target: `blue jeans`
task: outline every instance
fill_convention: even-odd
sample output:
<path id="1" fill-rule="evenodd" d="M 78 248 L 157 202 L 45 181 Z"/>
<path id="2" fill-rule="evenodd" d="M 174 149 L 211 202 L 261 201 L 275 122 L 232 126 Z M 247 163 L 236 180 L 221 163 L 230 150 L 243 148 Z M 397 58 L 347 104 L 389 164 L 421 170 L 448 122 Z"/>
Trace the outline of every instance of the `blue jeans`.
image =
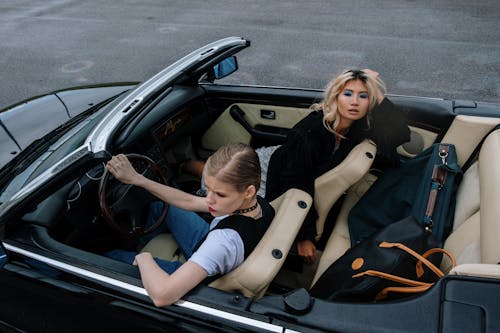
<path id="1" fill-rule="evenodd" d="M 196 245 L 205 237 L 209 230 L 209 224 L 196 213 L 178 208 L 174 206 L 170 206 L 167 215 L 159 228 L 149 235 L 144 236 L 139 240 L 143 246 L 158 234 L 169 232 L 173 235 L 183 254 L 186 259 L 190 258 Z M 138 253 L 134 251 L 129 251 L 118 249 L 105 253 L 106 256 L 117 260 L 132 264 L 135 258 Z M 159 201 L 151 204 L 145 229 L 152 225 L 158 218 L 161 214 L 164 203 Z M 154 258 L 157 264 L 165 271 L 170 274 L 183 264 L 179 261 L 169 261 L 157 258 Z"/>

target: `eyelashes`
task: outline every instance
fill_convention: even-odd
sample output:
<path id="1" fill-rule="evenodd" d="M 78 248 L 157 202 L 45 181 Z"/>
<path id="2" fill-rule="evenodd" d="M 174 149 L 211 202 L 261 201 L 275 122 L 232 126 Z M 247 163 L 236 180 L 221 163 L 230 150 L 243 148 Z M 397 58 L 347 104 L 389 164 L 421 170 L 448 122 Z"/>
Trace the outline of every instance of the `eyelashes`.
<path id="1" fill-rule="evenodd" d="M 344 90 L 342 94 L 347 97 L 351 97 L 353 96 L 353 92 L 349 90 Z M 364 92 L 360 93 L 359 94 L 359 98 L 364 99 L 368 99 L 368 94 Z"/>
<path id="2" fill-rule="evenodd" d="M 207 193 L 209 192 L 214 194 L 216 196 L 220 198 L 226 198 L 227 196 L 227 194 L 213 191 L 211 190 L 207 187 Z"/>

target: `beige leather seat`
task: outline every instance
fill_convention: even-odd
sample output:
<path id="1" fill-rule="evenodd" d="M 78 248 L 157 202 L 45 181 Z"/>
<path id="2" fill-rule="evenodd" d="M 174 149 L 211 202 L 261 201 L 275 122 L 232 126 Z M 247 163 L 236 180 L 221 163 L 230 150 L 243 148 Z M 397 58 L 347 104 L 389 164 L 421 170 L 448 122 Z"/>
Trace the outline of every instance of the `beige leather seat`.
<path id="1" fill-rule="evenodd" d="M 312 197 L 307 193 L 297 189 L 290 189 L 271 203 L 277 213 L 270 226 L 257 246 L 240 266 L 211 283 L 210 286 L 219 289 L 232 292 L 239 292 L 248 297 L 259 298 L 263 296 L 273 279 L 281 268 L 312 203 Z M 184 260 L 177 256 L 177 245 L 171 234 L 161 234 L 153 239 L 142 250 L 150 252 L 156 257 L 168 260 Z"/>
<path id="2" fill-rule="evenodd" d="M 353 148 L 346 158 L 336 167 L 320 176 L 315 181 L 315 187 L 314 204 L 318 214 L 318 218 L 316 222 L 317 240 L 322 236 L 326 219 L 331 209 L 335 203 L 350 187 L 361 179 L 368 172 L 372 165 L 376 154 L 376 145 L 370 140 L 366 139 Z"/>
<path id="3" fill-rule="evenodd" d="M 376 153 L 376 145 L 371 141 L 366 139 L 354 147 L 348 155 L 338 166 L 318 177 L 315 181 L 315 187 L 314 204 L 318 214 L 316 222 L 317 240 L 322 236 L 326 219 L 331 209 L 338 199 L 350 188 L 366 175 L 372 166 Z M 303 287 L 308 288 L 317 269 L 317 265 L 304 265 L 302 272 L 288 271 L 280 272 L 276 280 L 277 283 L 285 287 L 294 289 Z M 326 262 L 322 259 L 321 251 L 318 251 L 319 260 L 320 265 Z M 327 251 L 327 257 L 331 252 Z"/>
<path id="4" fill-rule="evenodd" d="M 274 200 L 271 204 L 275 209 L 276 215 L 272 223 L 255 249 L 239 267 L 211 283 L 210 286 L 227 291 L 237 291 L 249 297 L 259 298 L 263 296 L 268 287 L 282 266 L 286 258 L 307 213 L 311 207 L 312 199 L 308 193 L 297 189 L 290 189 L 279 197 Z"/>
<path id="5" fill-rule="evenodd" d="M 465 173 L 457 195 L 457 199 L 453 231 L 446 241 L 444 247 L 453 254 L 457 262 L 457 266 L 451 270 L 449 274 L 481 276 L 490 277 L 500 277 L 500 251 L 500 137 L 500 130 L 496 130 L 488 135 L 483 144 L 479 153 L 478 161 L 469 168 Z M 445 271 L 449 268 L 444 261 L 442 267 Z"/>
<path id="6" fill-rule="evenodd" d="M 350 236 L 348 226 L 348 214 L 351 209 L 369 188 L 378 177 L 368 173 L 348 190 L 345 198 L 339 213 L 334 227 L 326 244 L 321 256 L 312 280 L 311 287 L 314 285 L 321 275 L 327 268 L 350 248 Z"/>

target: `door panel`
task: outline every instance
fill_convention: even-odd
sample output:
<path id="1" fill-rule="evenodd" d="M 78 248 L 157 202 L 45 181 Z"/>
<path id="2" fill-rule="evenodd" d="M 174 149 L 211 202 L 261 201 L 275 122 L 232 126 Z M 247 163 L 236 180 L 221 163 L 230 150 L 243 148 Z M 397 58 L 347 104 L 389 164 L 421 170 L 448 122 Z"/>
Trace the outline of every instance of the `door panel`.
<path id="1" fill-rule="evenodd" d="M 223 112 L 209 129 L 205 133 L 202 138 L 202 144 L 204 149 L 215 150 L 226 143 L 233 142 L 240 142 L 257 145 L 252 141 L 259 140 L 264 145 L 269 145 L 281 142 L 284 138 L 288 129 L 292 128 L 301 119 L 312 111 L 307 108 L 301 108 L 245 103 L 236 103 L 226 108 Z M 239 114 L 241 118 L 237 118 Z"/>

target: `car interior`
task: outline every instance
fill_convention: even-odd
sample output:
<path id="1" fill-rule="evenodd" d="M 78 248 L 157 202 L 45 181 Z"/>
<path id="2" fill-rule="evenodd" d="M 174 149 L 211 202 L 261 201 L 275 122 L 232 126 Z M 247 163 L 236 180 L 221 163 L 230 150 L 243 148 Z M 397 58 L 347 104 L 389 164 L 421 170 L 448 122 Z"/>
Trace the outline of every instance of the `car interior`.
<path id="1" fill-rule="evenodd" d="M 157 257 L 183 260 L 171 236 L 162 233 L 141 250 L 137 241 L 143 232 L 142 225 L 148 205 L 154 198 L 136 188 L 121 185 L 111 177 L 106 179 L 106 191 L 102 193 L 104 164 L 111 154 L 123 153 L 145 155 L 133 164 L 142 172 L 191 193 L 196 193 L 201 182 L 198 178 L 182 172 L 180 165 L 190 159 L 205 159 L 219 147 L 227 142 L 242 142 L 250 144 L 255 148 L 283 143 L 288 130 L 311 111 L 308 106 L 321 99 L 321 92 L 295 89 L 200 84 L 195 86 L 179 85 L 161 93 L 114 134 L 108 154 L 89 159 L 84 168 L 72 170 L 63 183 L 52 184 L 36 207 L 18 218 L 24 222 L 9 229 L 10 239 L 20 242 L 29 241 L 85 268 L 140 286 L 140 277 L 136 267 L 106 257 L 104 253 L 115 248 L 150 251 Z M 282 295 L 301 288 L 310 289 L 327 267 L 344 253 L 350 246 L 347 218 L 349 211 L 383 171 L 373 164 L 377 146 L 367 140 L 354 148 L 343 163 L 315 180 L 315 201 L 304 191 L 291 189 L 271 203 L 278 213 L 259 245 L 239 268 L 211 283 L 210 287 L 233 293 L 242 294 L 254 300 L 267 296 Z M 491 131 L 499 121 L 493 106 L 484 105 L 478 110 L 465 102 L 402 96 L 388 96 L 408 117 L 411 131 L 411 141 L 397 148 L 402 160 L 413 157 L 436 142 L 455 143 L 460 166 L 471 162 L 464 175 L 457 197 L 454 227 L 444 246 L 457 259 L 457 266 L 451 270 L 443 261 L 443 268 L 448 274 L 499 278 L 500 247 L 497 240 L 500 230 L 500 214 L 495 204 L 500 196 L 500 156 L 500 130 Z M 319 258 L 314 265 L 303 265 L 294 251 L 293 242 L 304 218 L 313 203 L 320 215 L 317 221 Z M 104 217 L 102 204 L 111 209 L 115 226 Z"/>

